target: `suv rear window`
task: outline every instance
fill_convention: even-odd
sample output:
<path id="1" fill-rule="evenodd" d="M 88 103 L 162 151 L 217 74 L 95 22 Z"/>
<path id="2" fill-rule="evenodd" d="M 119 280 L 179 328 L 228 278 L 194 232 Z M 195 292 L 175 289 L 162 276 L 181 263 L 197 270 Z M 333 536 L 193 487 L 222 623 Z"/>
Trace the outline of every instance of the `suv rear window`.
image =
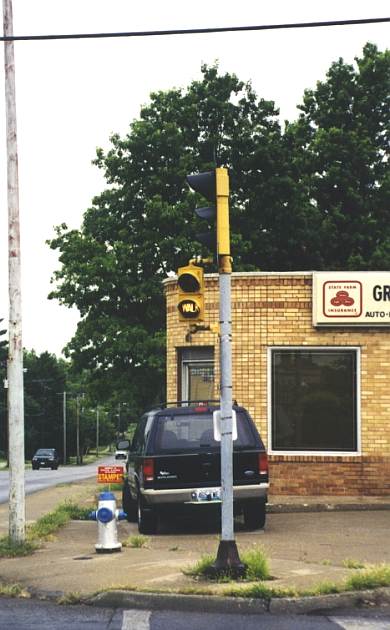
<path id="1" fill-rule="evenodd" d="M 213 420 L 212 414 L 208 413 L 198 413 L 196 414 L 184 414 L 160 416 L 158 418 L 157 430 L 155 436 L 155 447 L 154 451 L 158 453 L 171 452 L 177 450 L 193 451 L 198 451 L 203 448 L 211 448 L 220 449 L 220 442 L 214 441 Z M 234 448 L 240 447 L 245 448 L 256 448 L 256 441 L 246 416 L 242 413 L 237 413 L 237 430 L 238 436 L 234 443 Z"/>

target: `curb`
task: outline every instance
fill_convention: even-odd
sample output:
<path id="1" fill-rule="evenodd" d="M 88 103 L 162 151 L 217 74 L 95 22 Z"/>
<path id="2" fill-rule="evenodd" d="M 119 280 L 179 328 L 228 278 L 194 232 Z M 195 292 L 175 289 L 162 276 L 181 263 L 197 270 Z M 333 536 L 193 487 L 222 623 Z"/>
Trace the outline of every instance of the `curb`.
<path id="1" fill-rule="evenodd" d="M 373 605 L 390 604 L 390 587 L 346 593 L 317 596 L 276 598 L 266 599 L 238 598 L 213 596 L 152 593 L 139 593 L 120 590 L 101 593 L 84 601 L 85 604 L 108 608 L 126 608 L 160 610 L 172 610 L 186 612 L 197 610 L 201 597 L 202 611 L 227 614 L 262 614 L 267 613 L 292 615 L 316 613 L 323 611 L 332 611 L 340 609 L 361 607 L 365 605 Z"/>
<path id="2" fill-rule="evenodd" d="M 330 504 L 322 503 L 303 504 L 291 503 L 267 503 L 267 513 L 282 513 L 323 512 L 346 511 L 375 511 L 390 510 L 390 503 L 376 503 L 372 504 L 364 503 L 334 503 Z"/>

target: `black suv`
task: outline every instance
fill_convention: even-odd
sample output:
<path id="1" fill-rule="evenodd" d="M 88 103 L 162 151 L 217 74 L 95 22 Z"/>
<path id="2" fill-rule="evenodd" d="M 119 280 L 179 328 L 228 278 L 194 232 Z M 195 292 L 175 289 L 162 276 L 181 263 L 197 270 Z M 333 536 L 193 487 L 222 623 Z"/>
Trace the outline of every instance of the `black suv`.
<path id="1" fill-rule="evenodd" d="M 41 467 L 49 468 L 57 470 L 59 465 L 59 456 L 56 450 L 51 448 L 46 449 L 38 449 L 34 455 L 32 459 L 32 469 L 37 470 Z"/>
<path id="2" fill-rule="evenodd" d="M 129 521 L 137 521 L 140 533 L 149 534 L 156 533 L 158 513 L 174 508 L 178 510 L 196 506 L 199 510 L 215 507 L 220 501 L 221 484 L 220 463 L 220 442 L 215 440 L 215 417 L 218 407 L 207 404 L 199 404 L 194 406 L 170 407 L 155 409 L 144 414 L 139 421 L 131 445 L 127 443 L 129 450 L 128 460 L 126 464 L 127 476 L 124 481 L 122 496 L 122 505 Z M 266 451 L 250 414 L 242 407 L 234 405 L 237 430 L 233 445 L 233 482 L 234 514 L 243 514 L 246 527 L 250 529 L 263 528 L 265 523 L 268 485 L 268 464 Z"/>

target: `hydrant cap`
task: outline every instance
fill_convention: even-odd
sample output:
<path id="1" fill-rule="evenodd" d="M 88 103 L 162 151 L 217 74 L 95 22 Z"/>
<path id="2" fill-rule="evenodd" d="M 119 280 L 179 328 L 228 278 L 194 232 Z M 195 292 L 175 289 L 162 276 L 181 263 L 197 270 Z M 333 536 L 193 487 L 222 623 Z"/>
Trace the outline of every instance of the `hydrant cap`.
<path id="1" fill-rule="evenodd" d="M 113 493 L 111 492 L 101 492 L 99 496 L 99 500 L 104 501 L 111 501 L 115 500 L 115 497 Z"/>
<path id="2" fill-rule="evenodd" d="M 108 523 L 113 519 L 114 515 L 112 511 L 108 508 L 104 507 L 101 507 L 97 512 L 97 519 L 102 523 Z"/>

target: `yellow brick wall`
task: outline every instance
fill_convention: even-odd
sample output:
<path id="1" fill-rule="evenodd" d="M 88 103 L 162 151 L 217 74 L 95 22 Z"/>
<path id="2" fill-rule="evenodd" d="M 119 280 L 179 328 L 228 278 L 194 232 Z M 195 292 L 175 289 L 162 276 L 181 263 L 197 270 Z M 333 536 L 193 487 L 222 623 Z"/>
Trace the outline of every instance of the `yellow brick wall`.
<path id="1" fill-rule="evenodd" d="M 232 274 L 232 326 L 233 398 L 248 409 L 255 420 L 266 445 L 268 440 L 267 377 L 268 348 L 275 346 L 352 346 L 361 348 L 360 395 L 361 425 L 361 457 L 326 457 L 274 455 L 270 457 L 274 491 L 303 494 L 336 492 L 342 493 L 390 494 L 390 329 L 360 328 L 315 329 L 312 325 L 312 274 L 271 274 L 255 272 Z M 176 280 L 170 280 L 165 283 L 167 303 L 167 400 L 177 400 L 177 348 L 206 345 L 215 347 L 216 389 L 214 397 L 218 398 L 219 368 L 218 337 L 211 332 L 197 332 L 190 342 L 185 340 L 188 324 L 179 321 L 176 304 Z M 218 323 L 218 275 L 206 276 L 206 323 Z M 329 473 L 333 466 L 336 479 L 337 471 L 342 475 L 332 484 Z M 325 483 L 323 465 L 328 466 Z"/>

